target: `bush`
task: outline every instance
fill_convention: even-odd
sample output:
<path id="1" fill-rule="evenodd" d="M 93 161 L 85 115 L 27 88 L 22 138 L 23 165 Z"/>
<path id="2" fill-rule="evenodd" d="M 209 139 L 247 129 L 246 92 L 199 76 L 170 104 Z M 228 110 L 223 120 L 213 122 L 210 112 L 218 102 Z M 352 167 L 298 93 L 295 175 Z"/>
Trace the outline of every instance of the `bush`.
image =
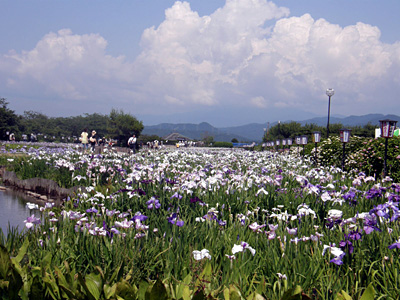
<path id="1" fill-rule="evenodd" d="M 365 138 L 356 136 L 352 136 L 349 143 L 345 145 L 345 170 L 349 171 L 352 170 L 363 172 L 367 175 L 372 176 L 379 176 L 383 175 L 384 167 L 384 161 L 385 141 L 383 138 L 375 139 Z M 317 146 L 317 150 L 315 150 L 315 144 L 309 143 L 305 149 L 305 153 L 316 159 L 318 164 L 324 166 L 332 166 L 341 167 L 343 155 L 343 144 L 338 136 L 334 136 L 322 141 Z M 393 138 L 388 140 L 387 163 L 387 172 L 389 176 L 397 182 L 400 181 L 400 138 Z"/>
<path id="2" fill-rule="evenodd" d="M 232 148 L 233 146 L 234 145 L 230 142 L 214 142 L 213 145 L 213 147 L 226 148 Z"/>
<path id="3" fill-rule="evenodd" d="M 356 168 L 363 171 L 368 175 L 374 176 L 375 175 L 383 175 L 384 169 L 385 145 L 385 141 L 382 137 L 377 139 L 363 139 L 362 147 L 352 153 L 349 157 L 349 167 Z M 388 139 L 387 156 L 387 175 L 389 176 L 397 182 L 400 182 L 400 138 Z"/>

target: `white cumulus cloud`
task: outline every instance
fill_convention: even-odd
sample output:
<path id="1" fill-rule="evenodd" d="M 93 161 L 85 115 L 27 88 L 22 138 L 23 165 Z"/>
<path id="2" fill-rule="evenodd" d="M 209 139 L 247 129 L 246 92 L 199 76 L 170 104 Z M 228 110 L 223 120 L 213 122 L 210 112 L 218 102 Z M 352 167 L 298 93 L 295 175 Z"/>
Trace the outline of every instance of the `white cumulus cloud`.
<path id="1" fill-rule="evenodd" d="M 226 0 L 225 5 L 209 15 L 201 16 L 190 8 L 190 3 L 178 1 L 165 12 L 165 18 L 159 25 L 148 28 L 143 32 L 141 40 L 141 52 L 132 63 L 121 57 L 112 57 L 106 53 L 107 41 L 99 34 L 73 34 L 69 28 L 46 34 L 33 49 L 19 53 L 12 51 L 0 56 L 0 88 L 18 91 L 22 93 L 41 93 L 67 100 L 102 101 L 106 104 L 111 99 L 117 100 L 116 106 L 127 107 L 133 105 L 142 112 L 169 113 L 179 111 L 190 111 L 191 107 L 236 106 L 240 107 L 247 106 L 267 110 L 271 107 L 280 108 L 299 108 L 317 113 L 325 112 L 325 89 L 332 86 L 337 91 L 334 97 L 337 112 L 344 114 L 373 112 L 376 100 L 380 100 L 388 107 L 395 106 L 397 100 L 394 96 L 400 93 L 400 41 L 392 44 L 386 44 L 380 41 L 380 30 L 376 27 L 360 22 L 350 26 L 342 27 L 322 19 L 315 20 L 310 14 L 291 16 L 288 9 L 266 0 Z"/>

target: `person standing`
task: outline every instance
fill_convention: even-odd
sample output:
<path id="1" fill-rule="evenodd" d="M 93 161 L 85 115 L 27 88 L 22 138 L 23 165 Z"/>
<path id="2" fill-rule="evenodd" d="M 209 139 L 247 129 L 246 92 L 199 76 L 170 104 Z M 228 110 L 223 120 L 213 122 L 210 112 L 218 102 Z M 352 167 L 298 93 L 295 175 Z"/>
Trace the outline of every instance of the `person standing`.
<path id="1" fill-rule="evenodd" d="M 134 154 L 136 153 L 136 146 L 137 140 L 135 134 L 134 134 L 128 139 L 128 143 L 127 143 L 129 147 Z"/>
<path id="2" fill-rule="evenodd" d="M 101 154 L 103 152 L 104 146 L 106 142 L 106 138 L 104 137 L 103 137 L 98 140 L 98 144 L 100 148 L 99 153 Z"/>
<path id="3" fill-rule="evenodd" d="M 81 134 L 80 140 L 82 144 L 83 150 L 84 152 L 87 148 L 88 150 L 88 135 L 87 128 L 85 128 Z"/>
<path id="4" fill-rule="evenodd" d="M 94 153 L 95 147 L 97 143 L 96 131 L 94 130 L 92 130 L 91 136 L 89 140 L 90 140 L 91 147 L 92 153 L 93 151 Z"/>

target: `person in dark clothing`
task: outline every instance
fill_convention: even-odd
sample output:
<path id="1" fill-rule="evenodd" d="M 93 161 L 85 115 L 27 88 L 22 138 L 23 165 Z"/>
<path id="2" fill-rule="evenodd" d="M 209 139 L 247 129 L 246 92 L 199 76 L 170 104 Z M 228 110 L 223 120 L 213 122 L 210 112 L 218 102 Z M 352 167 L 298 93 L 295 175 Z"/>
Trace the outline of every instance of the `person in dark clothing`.
<path id="1" fill-rule="evenodd" d="M 91 145 L 91 149 L 93 153 L 94 152 L 96 144 L 97 144 L 97 139 L 96 132 L 97 131 L 93 130 L 90 138 L 89 139 Z"/>

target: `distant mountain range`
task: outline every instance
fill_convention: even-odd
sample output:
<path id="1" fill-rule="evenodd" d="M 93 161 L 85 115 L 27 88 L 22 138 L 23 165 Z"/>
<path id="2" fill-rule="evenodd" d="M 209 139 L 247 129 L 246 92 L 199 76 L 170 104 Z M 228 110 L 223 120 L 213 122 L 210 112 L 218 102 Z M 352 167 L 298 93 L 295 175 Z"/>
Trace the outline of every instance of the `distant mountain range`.
<path id="1" fill-rule="evenodd" d="M 213 136 L 215 141 L 231 141 L 234 137 L 239 141 L 247 142 L 254 141 L 260 141 L 262 138 L 267 124 L 252 123 L 240 126 L 217 128 L 205 122 L 198 124 L 189 124 L 191 123 L 182 124 L 162 123 L 157 125 L 145 126 L 141 134 L 152 135 L 163 137 L 175 132 L 179 133 L 191 139 L 200 140 L 207 136 Z M 344 118 L 334 117 L 330 116 L 330 124 L 341 124 L 344 126 L 363 126 L 369 123 L 369 124 L 379 126 L 379 120 L 386 119 L 390 119 L 398 121 L 400 124 L 400 117 L 396 115 L 368 114 L 369 115 L 342 117 Z M 308 124 L 315 124 L 321 126 L 326 126 L 327 122 L 327 117 L 319 117 L 295 122 L 297 122 L 303 125 Z M 270 123 L 270 127 L 275 125 L 279 122 Z M 291 122 L 293 120 L 289 120 L 282 122 L 285 123 Z"/>

